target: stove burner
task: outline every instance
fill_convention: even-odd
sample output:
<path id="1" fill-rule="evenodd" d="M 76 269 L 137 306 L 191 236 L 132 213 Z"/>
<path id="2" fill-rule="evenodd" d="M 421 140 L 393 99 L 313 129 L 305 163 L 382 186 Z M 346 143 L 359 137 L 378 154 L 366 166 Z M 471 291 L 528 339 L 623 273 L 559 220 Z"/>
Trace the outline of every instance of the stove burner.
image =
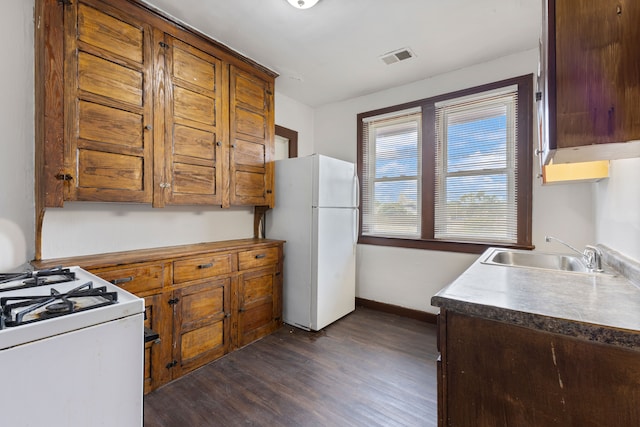
<path id="1" fill-rule="evenodd" d="M 61 283 L 76 280 L 75 272 L 71 272 L 69 268 L 55 267 L 49 269 L 37 271 L 38 272 L 29 271 L 17 273 L 0 273 L 0 292 L 39 286 Z"/>
<path id="2" fill-rule="evenodd" d="M 117 292 L 107 292 L 106 287 L 93 288 L 93 282 L 90 281 L 63 294 L 51 287 L 49 295 L 0 297 L 0 328 L 17 326 L 37 321 L 75 313 L 117 303 Z"/>
<path id="3" fill-rule="evenodd" d="M 62 301 L 60 302 L 51 304 L 46 306 L 44 313 L 51 314 L 56 314 L 72 312 L 76 305 L 73 301 Z"/>

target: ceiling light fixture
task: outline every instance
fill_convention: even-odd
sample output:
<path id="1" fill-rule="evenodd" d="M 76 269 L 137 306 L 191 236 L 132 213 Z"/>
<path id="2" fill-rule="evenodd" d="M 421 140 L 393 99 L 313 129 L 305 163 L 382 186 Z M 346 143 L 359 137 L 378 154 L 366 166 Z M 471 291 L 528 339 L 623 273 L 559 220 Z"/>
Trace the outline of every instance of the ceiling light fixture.
<path id="1" fill-rule="evenodd" d="M 319 0 L 287 0 L 289 4 L 293 6 L 297 9 L 307 9 L 312 7 L 317 4 Z"/>

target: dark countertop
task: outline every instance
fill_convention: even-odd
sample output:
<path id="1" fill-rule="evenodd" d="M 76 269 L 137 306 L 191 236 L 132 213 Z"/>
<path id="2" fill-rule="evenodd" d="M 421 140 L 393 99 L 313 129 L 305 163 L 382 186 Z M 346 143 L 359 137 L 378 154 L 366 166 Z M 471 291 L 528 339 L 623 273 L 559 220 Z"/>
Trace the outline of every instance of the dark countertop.
<path id="1" fill-rule="evenodd" d="M 616 266 L 615 275 L 597 274 L 586 274 L 517 267 L 482 264 L 486 252 L 460 276 L 452 283 L 437 293 L 431 300 L 431 305 L 462 313 L 536 329 L 629 348 L 640 348 L 640 287 L 634 275 L 629 276 L 628 272 L 637 272 L 637 266 L 630 260 L 605 247 L 599 247 L 606 252 L 604 260 Z"/>

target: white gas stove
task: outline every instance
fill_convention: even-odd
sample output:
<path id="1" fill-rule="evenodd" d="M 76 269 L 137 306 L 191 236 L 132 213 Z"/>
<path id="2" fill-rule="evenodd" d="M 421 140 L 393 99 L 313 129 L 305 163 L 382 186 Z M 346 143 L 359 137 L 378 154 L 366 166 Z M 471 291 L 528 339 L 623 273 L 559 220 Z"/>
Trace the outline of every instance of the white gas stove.
<path id="1" fill-rule="evenodd" d="M 0 363 L 7 398 L 0 400 L 0 411 L 3 415 L 3 424 L 23 426 L 142 426 L 144 313 L 144 301 L 78 267 L 67 268 L 14 275 L 0 274 Z"/>

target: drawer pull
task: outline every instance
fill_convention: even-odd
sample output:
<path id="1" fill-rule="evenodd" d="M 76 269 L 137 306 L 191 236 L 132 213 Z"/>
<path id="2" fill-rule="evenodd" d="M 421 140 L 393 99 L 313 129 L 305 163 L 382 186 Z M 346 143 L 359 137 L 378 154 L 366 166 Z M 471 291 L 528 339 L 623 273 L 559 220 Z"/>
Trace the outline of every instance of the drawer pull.
<path id="1" fill-rule="evenodd" d="M 124 283 L 131 282 L 134 278 L 134 276 L 130 276 L 128 277 L 111 280 L 111 283 L 115 285 L 123 284 Z"/>
<path id="2" fill-rule="evenodd" d="M 259 254 L 254 256 L 256 257 L 254 258 L 258 259 L 265 258 L 266 256 L 266 254 Z"/>
<path id="3" fill-rule="evenodd" d="M 198 268 L 201 269 L 211 268 L 213 265 L 213 263 L 206 263 L 208 264 L 204 264 L 198 265 Z"/>

